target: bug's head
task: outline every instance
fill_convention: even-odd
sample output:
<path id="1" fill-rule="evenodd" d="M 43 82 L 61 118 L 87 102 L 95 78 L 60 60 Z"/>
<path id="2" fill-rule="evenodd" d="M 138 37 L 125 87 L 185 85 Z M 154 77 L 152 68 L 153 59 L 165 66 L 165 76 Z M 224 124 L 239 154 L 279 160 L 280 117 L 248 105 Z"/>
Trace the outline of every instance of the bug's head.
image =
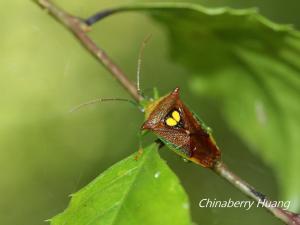
<path id="1" fill-rule="evenodd" d="M 150 102 L 149 103 L 145 108 L 145 121 L 143 125 L 142 126 L 142 130 L 152 130 L 156 128 L 158 124 L 162 123 L 167 115 L 173 107 L 179 100 L 179 89 L 177 86 L 172 92 L 154 101 Z M 174 124 L 175 126 L 176 124 L 176 120 L 179 120 L 178 117 L 177 113 L 172 116 L 176 117 L 174 118 L 175 122 L 170 120 L 170 125 Z"/>

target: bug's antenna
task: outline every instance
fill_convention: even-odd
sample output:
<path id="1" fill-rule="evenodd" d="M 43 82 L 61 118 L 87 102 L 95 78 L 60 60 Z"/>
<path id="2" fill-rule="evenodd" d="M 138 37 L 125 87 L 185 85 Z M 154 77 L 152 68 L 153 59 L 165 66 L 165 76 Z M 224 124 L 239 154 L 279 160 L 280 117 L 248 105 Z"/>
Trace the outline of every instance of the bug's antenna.
<path id="1" fill-rule="evenodd" d="M 98 99 L 94 99 L 81 104 L 75 107 L 68 112 L 72 113 L 79 110 L 84 107 L 102 102 L 111 101 L 119 101 L 128 102 L 132 104 L 140 109 L 138 104 L 134 101 L 129 99 L 119 98 L 96 98 Z"/>
<path id="2" fill-rule="evenodd" d="M 150 34 L 146 36 L 143 41 L 141 45 L 138 57 L 137 70 L 137 75 L 136 79 L 137 85 L 137 91 L 139 95 L 141 95 L 140 82 L 140 75 L 142 60 L 143 55 L 146 44 L 147 44 L 152 36 L 152 34 Z"/>

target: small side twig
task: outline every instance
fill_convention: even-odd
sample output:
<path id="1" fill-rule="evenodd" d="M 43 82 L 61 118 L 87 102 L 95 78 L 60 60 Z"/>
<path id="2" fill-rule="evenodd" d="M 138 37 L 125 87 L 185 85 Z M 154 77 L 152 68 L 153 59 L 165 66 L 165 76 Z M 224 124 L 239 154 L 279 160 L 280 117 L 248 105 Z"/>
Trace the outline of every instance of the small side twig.
<path id="1" fill-rule="evenodd" d="M 73 33 L 85 48 L 104 65 L 104 66 L 120 83 L 137 102 L 141 101 L 143 98 L 139 93 L 137 86 L 131 82 L 121 69 L 111 60 L 109 56 L 88 37 L 86 33 L 89 29 L 89 25 L 93 24 L 107 16 L 117 12 L 124 11 L 121 9 L 117 9 L 107 10 L 96 14 L 90 17 L 86 20 L 81 19 L 68 13 L 54 5 L 50 0 L 36 0 L 40 5 L 48 10 L 52 15 L 55 18 L 60 22 L 65 25 L 66 28 L 73 32 Z M 261 201 L 272 202 L 265 197 L 266 196 L 259 192 L 227 168 L 222 162 L 218 162 L 212 169 L 215 173 L 226 180 L 247 196 L 257 201 Z M 278 207 L 264 207 L 276 217 L 280 219 L 287 224 L 292 225 L 300 225 L 300 216 L 296 214 Z"/>
<path id="2" fill-rule="evenodd" d="M 84 23 L 88 25 L 89 26 L 90 26 L 99 21 L 100 20 L 101 20 L 108 16 L 113 14 L 114 13 L 118 12 L 118 10 L 116 9 L 109 9 L 102 11 L 84 20 Z"/>

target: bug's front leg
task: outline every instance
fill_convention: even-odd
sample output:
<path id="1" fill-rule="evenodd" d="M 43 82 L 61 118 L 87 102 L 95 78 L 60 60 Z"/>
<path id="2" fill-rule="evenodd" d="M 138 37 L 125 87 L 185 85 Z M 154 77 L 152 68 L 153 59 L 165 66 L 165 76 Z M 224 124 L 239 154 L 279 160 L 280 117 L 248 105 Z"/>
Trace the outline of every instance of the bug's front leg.
<path id="1" fill-rule="evenodd" d="M 143 153 L 143 145 L 142 140 L 143 136 L 144 136 L 149 132 L 146 130 L 140 130 L 138 133 L 139 147 L 137 153 L 134 157 L 134 158 L 136 161 L 139 160 L 140 156 L 141 157 Z"/>

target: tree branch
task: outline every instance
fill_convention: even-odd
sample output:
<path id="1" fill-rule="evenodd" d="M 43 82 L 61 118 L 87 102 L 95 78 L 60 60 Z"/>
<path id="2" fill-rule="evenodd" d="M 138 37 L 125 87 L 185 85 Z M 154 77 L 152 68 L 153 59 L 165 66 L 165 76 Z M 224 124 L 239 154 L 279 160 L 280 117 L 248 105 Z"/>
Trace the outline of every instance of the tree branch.
<path id="1" fill-rule="evenodd" d="M 272 201 L 268 199 L 265 195 L 258 191 L 253 187 L 239 177 L 231 171 L 228 168 L 223 162 L 217 162 L 213 168 L 212 169 L 216 174 L 222 177 L 247 196 L 253 199 L 258 202 L 263 203 L 266 209 L 276 217 L 281 220 L 285 223 L 291 225 L 299 225 L 300 223 L 300 218 L 299 214 L 294 213 L 283 209 L 279 207 L 269 207 L 272 203 Z"/>
<path id="2" fill-rule="evenodd" d="M 125 74 L 101 48 L 97 46 L 97 45 L 94 41 L 90 39 L 86 33 L 89 29 L 88 25 L 83 21 L 79 18 L 68 13 L 58 7 L 51 2 L 51 0 L 38 0 L 37 2 L 44 8 L 48 10 L 53 17 L 54 17 L 73 33 L 81 43 L 94 57 L 100 61 L 103 65 L 120 83 L 134 99 L 138 102 L 144 98 L 138 93 L 135 83 L 134 85 Z"/>
<path id="3" fill-rule="evenodd" d="M 138 103 L 143 98 L 138 92 L 136 85 L 133 84 L 124 73 L 109 57 L 101 48 L 97 46 L 95 42 L 88 37 L 85 32 L 89 30 L 89 25 L 93 24 L 107 16 L 120 11 L 124 11 L 121 9 L 111 9 L 97 13 L 86 20 L 81 19 L 68 13 L 54 5 L 50 0 L 36 0 L 40 5 L 48 10 L 54 18 L 55 18 L 74 34 L 84 47 L 95 57 L 101 62 L 104 66 L 120 83 L 131 95 Z M 215 173 L 229 182 L 247 196 L 258 202 L 263 202 L 270 203 L 271 201 L 266 198 L 267 197 L 258 191 L 232 172 L 222 162 L 218 162 L 212 169 Z M 280 219 L 287 224 L 300 225 L 300 219 L 299 215 L 288 211 L 278 207 L 264 207 L 276 217 Z"/>

